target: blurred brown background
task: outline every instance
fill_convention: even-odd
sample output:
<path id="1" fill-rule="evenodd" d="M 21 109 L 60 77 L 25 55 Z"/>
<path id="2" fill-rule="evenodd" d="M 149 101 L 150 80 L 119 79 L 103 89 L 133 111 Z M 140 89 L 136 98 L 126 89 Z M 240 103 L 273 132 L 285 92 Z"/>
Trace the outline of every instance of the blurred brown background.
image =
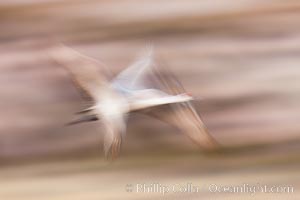
<path id="1" fill-rule="evenodd" d="M 3 166 L 0 176 L 2 180 L 0 192 L 4 199 L 17 199 L 25 196 L 25 199 L 116 199 L 120 197 L 158 199 L 162 196 L 129 194 L 124 191 L 125 184 L 140 181 L 168 181 L 201 180 L 234 184 L 246 182 L 283 183 L 293 185 L 296 189 L 300 184 L 299 177 L 300 85 L 300 2 L 296 0 L 238 0 L 202 1 L 190 0 L 186 1 L 102 0 L 1 0 L 0 8 L 0 161 Z M 149 43 L 154 44 L 157 53 L 180 78 L 188 91 L 204 99 L 197 103 L 197 108 L 212 134 L 224 148 L 219 153 L 204 155 L 182 134 L 168 125 L 146 117 L 135 115 L 131 117 L 121 159 L 111 165 L 103 161 L 101 143 L 102 137 L 94 123 L 65 128 L 64 124 L 72 119 L 74 113 L 85 107 L 85 103 L 74 88 L 66 72 L 51 60 L 47 52 L 53 41 L 60 41 L 87 55 L 97 58 L 108 65 L 115 74 L 130 64 L 138 53 Z M 286 196 L 260 194 L 255 197 L 287 199 Z M 186 195 L 180 196 L 167 196 L 171 199 L 182 198 L 199 199 L 198 195 Z M 246 199 L 252 196 L 233 195 L 229 198 Z M 211 198 L 209 193 L 202 193 L 202 198 Z M 294 199 L 300 198 L 296 193 L 287 197 Z M 10 166 L 22 163 L 26 162 L 25 167 Z M 214 199 L 223 199 L 224 195 L 215 195 Z M 48 182 L 46 178 L 57 175 Z M 76 185 L 83 177 L 82 185 Z M 138 175 L 133 177 L 128 174 L 134 173 Z M 142 172 L 140 167 L 147 168 Z M 52 192 L 53 187 L 59 190 Z M 70 161 L 62 162 L 62 158 Z"/>

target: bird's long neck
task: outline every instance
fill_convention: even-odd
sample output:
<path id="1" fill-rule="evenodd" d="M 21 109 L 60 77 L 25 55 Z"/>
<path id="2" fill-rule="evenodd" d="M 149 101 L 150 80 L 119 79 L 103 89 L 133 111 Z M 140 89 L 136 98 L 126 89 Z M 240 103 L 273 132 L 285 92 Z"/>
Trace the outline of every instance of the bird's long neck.
<path id="1" fill-rule="evenodd" d="M 131 103 L 130 106 L 130 110 L 132 111 L 144 109 L 151 107 L 153 107 L 168 104 L 179 103 L 191 101 L 193 98 L 190 96 L 185 94 L 182 94 L 174 96 L 158 97 L 147 99 L 137 100 Z"/>

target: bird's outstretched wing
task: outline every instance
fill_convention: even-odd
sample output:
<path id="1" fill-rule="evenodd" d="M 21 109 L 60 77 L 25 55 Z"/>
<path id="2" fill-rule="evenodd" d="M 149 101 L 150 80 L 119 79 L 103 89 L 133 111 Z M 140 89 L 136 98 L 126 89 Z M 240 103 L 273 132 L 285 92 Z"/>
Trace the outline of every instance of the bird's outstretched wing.
<path id="1" fill-rule="evenodd" d="M 78 52 L 70 48 L 63 45 L 58 45 L 51 50 L 51 55 L 54 60 L 66 68 L 71 75 L 71 77 L 75 84 L 80 90 L 80 91 L 84 93 L 84 96 L 87 96 L 94 100 L 98 98 L 100 92 L 106 88 L 108 84 L 106 76 L 100 71 L 107 67 L 98 61 L 94 59 L 81 54 Z"/>
<path id="2" fill-rule="evenodd" d="M 218 144 L 213 137 L 209 134 L 208 130 L 190 101 L 186 103 L 174 104 L 157 107 L 142 111 L 145 114 L 158 119 L 167 123 L 177 128 L 184 134 L 187 136 L 196 144 L 202 149 L 208 151 L 216 149 L 219 145 Z"/>
<path id="3" fill-rule="evenodd" d="M 126 90 L 130 91 L 148 89 L 152 88 L 153 89 L 159 89 L 160 84 L 156 83 L 160 80 L 157 80 L 158 76 L 154 76 L 156 66 L 156 62 L 154 57 L 153 48 L 154 47 L 149 47 L 143 51 L 142 52 L 140 56 L 128 67 L 117 76 L 115 78 L 112 82 L 112 85 L 116 88 L 120 90 Z"/>
<path id="4" fill-rule="evenodd" d="M 100 101 L 100 98 L 106 95 L 115 95 L 114 91 L 110 87 L 109 83 L 107 79 L 107 74 L 104 74 L 105 67 L 106 66 L 96 60 L 81 54 L 74 50 L 65 46 L 61 45 L 60 46 L 53 48 L 51 52 L 52 57 L 60 64 L 66 68 L 70 73 L 72 79 L 79 89 L 87 95 L 96 102 Z M 101 117 L 101 113 L 95 113 L 91 115 L 90 114 L 88 113 L 92 111 L 92 107 L 82 111 L 78 114 L 89 114 L 89 115 L 84 116 L 77 120 L 68 124 L 75 124 L 83 122 L 93 121 L 97 121 L 100 116 L 99 126 L 104 135 L 104 151 L 107 158 L 115 158 L 119 153 L 123 136 L 126 128 L 124 121 L 125 117 L 121 116 L 120 119 L 116 120 L 112 119 L 108 120 L 106 118 L 102 120 Z"/>
<path id="5" fill-rule="evenodd" d="M 217 149 L 218 145 L 214 138 L 209 134 L 208 130 L 194 107 L 192 102 L 183 102 L 185 103 L 172 104 L 154 108 L 144 111 L 147 115 L 151 116 L 166 122 L 180 129 L 182 133 L 186 135 L 200 147 L 204 150 L 212 150 Z M 187 93 L 181 83 L 171 71 L 166 68 L 164 68 L 163 74 L 157 69 L 156 74 L 161 81 L 162 87 L 169 93 L 174 94 Z"/>
<path id="6" fill-rule="evenodd" d="M 152 45 L 144 50 L 140 56 L 127 68 L 123 71 L 112 81 L 112 85 L 119 89 L 129 90 L 130 91 L 148 89 L 157 89 L 172 95 L 183 93 L 185 92 L 180 82 L 173 73 L 169 70 L 167 66 L 162 64 L 162 60 L 160 60 L 154 55 L 154 51 Z"/>
<path id="7" fill-rule="evenodd" d="M 155 88 L 172 95 L 181 94 L 186 92 L 180 81 L 177 78 L 168 68 L 156 59 L 154 57 L 152 48 L 132 65 L 124 71 L 115 79 L 115 83 L 132 90 Z M 180 103 L 160 106 L 140 111 L 144 114 L 151 116 L 175 126 L 202 148 L 206 150 L 210 150 L 214 149 L 218 146 L 217 143 L 209 133 L 206 127 L 191 102 L 184 103 Z"/>

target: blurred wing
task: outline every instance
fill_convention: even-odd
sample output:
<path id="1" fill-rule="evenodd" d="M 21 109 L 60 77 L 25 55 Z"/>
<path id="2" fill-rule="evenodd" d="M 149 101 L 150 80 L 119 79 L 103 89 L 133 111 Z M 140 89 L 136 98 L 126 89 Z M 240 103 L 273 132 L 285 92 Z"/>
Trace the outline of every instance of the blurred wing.
<path id="1" fill-rule="evenodd" d="M 122 72 L 114 79 L 112 84 L 118 89 L 123 90 L 131 90 L 154 89 L 158 89 L 170 94 L 176 94 L 183 93 L 184 91 L 182 86 L 175 76 L 171 72 L 166 66 L 158 62 L 157 58 L 154 57 L 154 52 L 152 47 L 149 47 L 135 62 Z"/>
<path id="2" fill-rule="evenodd" d="M 60 46 L 53 49 L 51 53 L 54 60 L 66 68 L 70 73 L 73 81 L 78 88 L 86 95 L 87 95 L 93 99 L 97 98 L 99 96 L 99 92 L 104 89 L 108 85 L 107 80 L 103 73 L 99 71 L 105 67 L 105 65 L 89 57 L 85 56 L 74 50 L 70 48 L 64 46 Z"/>
<path id="3" fill-rule="evenodd" d="M 119 87 L 130 90 L 135 90 L 152 88 L 152 86 L 148 79 L 149 75 L 153 73 L 153 68 L 155 64 L 153 56 L 153 49 L 154 48 L 150 47 L 144 52 L 143 52 L 142 56 L 138 58 L 135 62 L 123 71 L 113 80 L 112 84 L 118 88 Z"/>
<path id="4" fill-rule="evenodd" d="M 143 112 L 146 114 L 153 117 L 168 123 L 176 127 L 182 131 L 182 133 L 186 135 L 199 146 L 205 150 L 212 150 L 218 147 L 217 143 L 208 132 L 208 131 L 198 114 L 190 102 L 189 103 L 185 103 L 169 105 L 165 105 L 160 107 L 153 108 Z"/>
<path id="5" fill-rule="evenodd" d="M 216 141 L 211 137 L 208 131 L 197 112 L 190 101 L 186 103 L 181 103 L 161 106 L 143 111 L 142 112 L 150 116 L 154 117 L 158 119 L 166 122 L 176 127 L 182 131 L 186 135 L 190 138 L 197 144 L 204 149 L 208 150 L 212 150 L 218 146 Z M 159 87 L 166 92 L 173 95 L 177 94 L 186 93 L 185 89 L 181 83 L 173 73 L 164 65 L 160 65 L 160 68 L 154 68 L 154 74 L 156 78 L 159 82 Z"/>

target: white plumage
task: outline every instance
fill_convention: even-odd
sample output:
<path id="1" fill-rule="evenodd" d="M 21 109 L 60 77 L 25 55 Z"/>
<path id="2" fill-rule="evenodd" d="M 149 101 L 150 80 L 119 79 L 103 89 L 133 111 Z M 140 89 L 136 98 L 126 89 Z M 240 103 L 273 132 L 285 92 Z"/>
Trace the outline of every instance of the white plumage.
<path id="1" fill-rule="evenodd" d="M 107 157 L 115 158 L 119 153 L 122 141 L 126 131 L 127 116 L 132 112 L 138 112 L 161 119 L 179 128 L 194 141 L 200 146 L 206 149 L 212 149 L 216 147 L 216 143 L 213 138 L 209 135 L 205 127 L 197 113 L 190 102 L 193 98 L 185 92 L 178 80 L 173 76 L 168 76 L 168 72 L 162 73 L 162 67 L 158 67 L 153 54 L 153 48 L 150 48 L 130 66 L 113 79 L 110 82 L 101 70 L 106 67 L 102 63 L 81 54 L 65 46 L 60 46 L 54 49 L 51 54 L 56 61 L 64 66 L 70 73 L 73 80 L 78 87 L 94 101 L 93 106 L 79 113 L 86 114 L 84 117 L 72 123 L 73 124 L 86 121 L 101 120 L 104 127 L 104 150 Z"/>

